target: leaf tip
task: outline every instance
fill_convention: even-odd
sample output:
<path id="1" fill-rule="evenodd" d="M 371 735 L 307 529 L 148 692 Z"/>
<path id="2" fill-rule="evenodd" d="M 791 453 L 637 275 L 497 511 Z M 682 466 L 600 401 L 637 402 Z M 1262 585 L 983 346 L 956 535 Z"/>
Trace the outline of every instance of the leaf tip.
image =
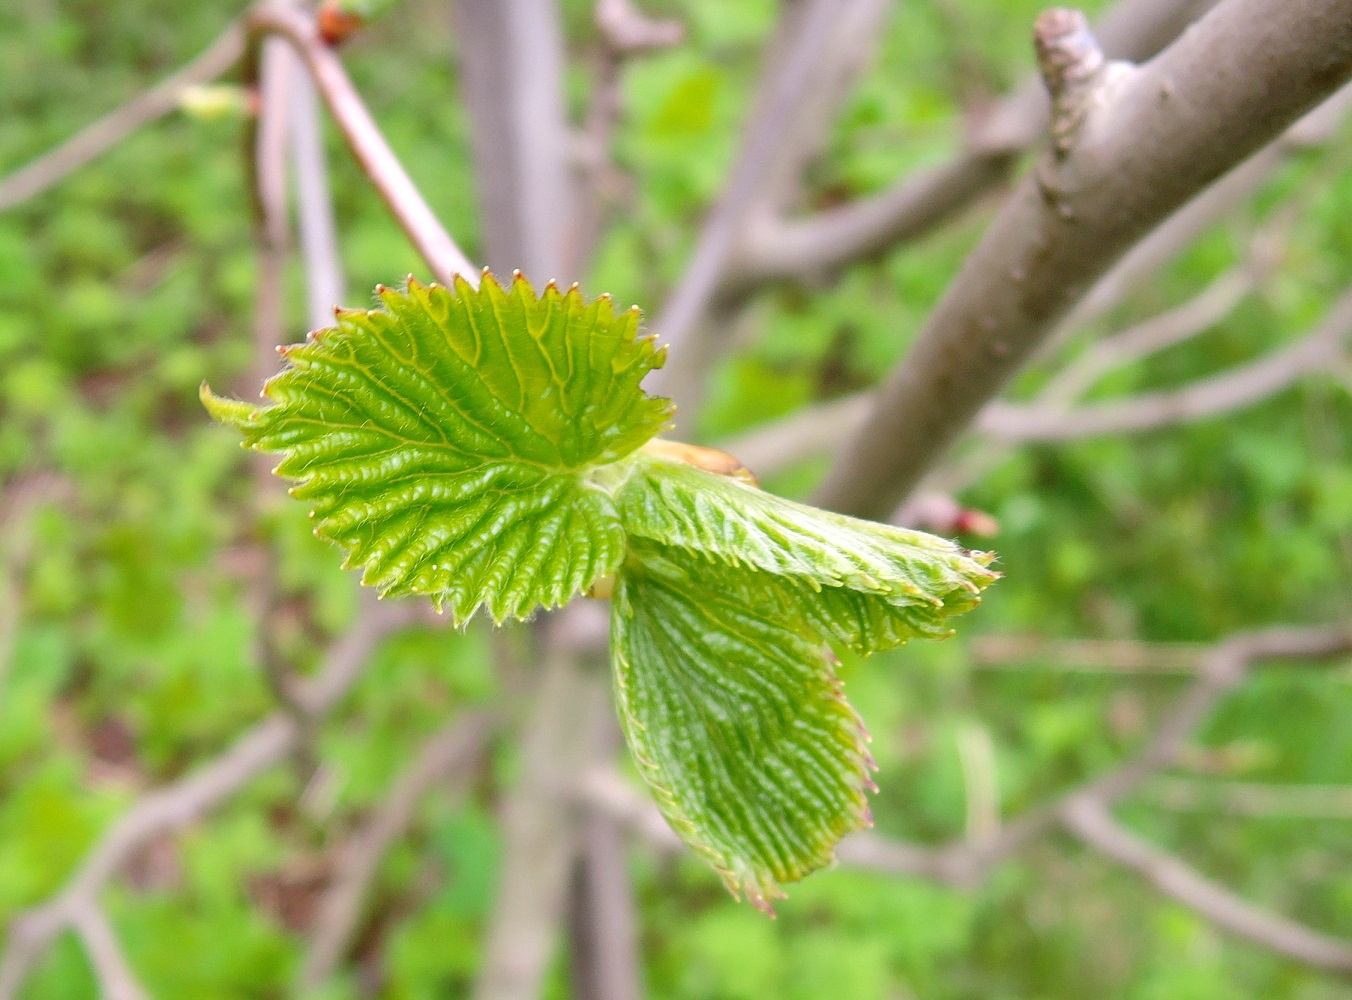
<path id="1" fill-rule="evenodd" d="M 199 399 L 211 418 L 220 423 L 242 429 L 255 417 L 255 407 L 242 401 L 219 396 L 212 391 L 207 382 L 203 381 L 199 388 Z"/>

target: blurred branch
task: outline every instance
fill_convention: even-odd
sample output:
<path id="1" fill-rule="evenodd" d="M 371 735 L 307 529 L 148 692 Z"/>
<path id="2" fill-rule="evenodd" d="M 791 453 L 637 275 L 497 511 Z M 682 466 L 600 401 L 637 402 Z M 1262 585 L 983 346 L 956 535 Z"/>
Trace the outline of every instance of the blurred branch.
<path id="1" fill-rule="evenodd" d="M 520 268 L 536 283 L 566 278 L 575 271 L 570 240 L 573 212 L 568 164 L 568 135 L 563 84 L 564 44 L 558 6 L 550 0 L 457 0 L 456 9 L 463 98 L 469 112 L 478 197 L 483 220 L 484 260 L 490 267 L 507 272 Z"/>
<path id="2" fill-rule="evenodd" d="M 141 987 L 123 954 L 115 933 L 102 909 L 92 901 L 84 901 L 72 911 L 72 925 L 80 938 L 90 961 L 103 1000 L 148 1000 L 149 994 Z"/>
<path id="3" fill-rule="evenodd" d="M 834 208 L 792 220 L 760 215 L 747 230 L 723 278 L 725 294 L 737 294 L 766 281 L 815 279 L 924 235 L 1004 181 L 1023 150 L 1041 137 L 1047 119 L 1047 101 L 1039 82 L 1031 80 L 1000 103 L 975 132 L 965 148 L 949 160 L 902 177 L 884 191 Z M 1150 58 L 1177 36 L 1210 3 L 1181 0 L 1123 0 L 1102 17 L 1096 29 L 1105 51 L 1113 57 L 1137 61 Z"/>
<path id="4" fill-rule="evenodd" d="M 335 878 L 319 902 L 298 981 L 302 992 L 319 987 L 330 977 L 350 947 L 371 882 L 389 847 L 404 835 L 414 818 L 418 803 L 434 784 L 454 780 L 457 794 L 463 789 L 474 760 L 481 754 L 495 720 L 485 712 L 454 719 L 425 742 L 407 768 L 398 777 L 370 820 L 353 836 L 340 853 Z"/>
<path id="5" fill-rule="evenodd" d="M 73 926 L 83 910 L 96 904 L 99 893 L 135 852 L 157 836 L 193 824 L 238 792 L 257 776 L 279 763 L 300 744 L 301 730 L 289 714 L 281 710 L 264 718 L 221 754 L 176 782 L 142 796 L 110 825 L 63 888 L 49 900 L 12 918 L 0 967 L 0 1000 L 16 1000 L 25 978 L 62 931 Z M 421 618 L 414 605 L 376 603 L 374 597 L 363 594 L 364 607 L 349 629 L 330 647 L 322 671 L 297 692 L 305 711 L 315 717 L 330 712 L 353 685 L 375 647 L 388 634 Z"/>
<path id="6" fill-rule="evenodd" d="M 599 33 L 592 91 L 581 130 L 574 137 L 574 155 L 576 171 L 574 235 L 572 239 L 574 274 L 584 275 L 600 241 L 607 211 L 619 200 L 624 178 L 613 157 L 614 136 L 622 111 L 621 70 L 625 61 L 637 55 L 680 44 L 686 32 L 682 21 L 649 19 L 628 0 L 597 0 L 593 15 Z"/>
<path id="7" fill-rule="evenodd" d="M 1115 306 L 1167 262 L 1179 254 L 1205 230 L 1236 208 L 1296 150 L 1327 142 L 1352 106 L 1352 86 L 1346 87 L 1301 119 L 1280 137 L 1183 206 L 1113 266 L 1059 325 L 1046 346 L 1062 341 Z M 861 428 L 877 399 L 874 393 L 862 392 L 801 409 L 787 417 L 751 429 L 720 445 L 762 476 L 770 476 L 808 458 L 831 453 Z M 992 454 L 985 454 L 954 469 L 938 469 L 932 475 L 932 489 L 945 493 L 961 488 L 989 465 Z M 1204 311 L 1222 306 L 1224 286 L 1209 301 L 1186 304 L 1157 318 L 1163 326 L 1204 320 Z M 1265 272 L 1264 249 L 1259 248 L 1244 273 Z M 1144 335 L 1153 321 L 1147 321 L 1137 331 Z M 1095 365 L 1114 358 L 1104 357 L 1085 364 Z M 1117 348 L 1130 342 L 1116 341 Z M 992 401 L 991 407 L 1006 405 Z"/>
<path id="8" fill-rule="evenodd" d="M 587 1000 L 639 1000 L 641 993 L 639 923 L 621 825 L 611 817 L 593 810 L 583 818 L 579 833 L 579 853 L 574 869 L 569 901 L 570 965 L 575 996 Z"/>
<path id="9" fill-rule="evenodd" d="M 436 217 L 385 140 L 346 73 L 338 56 L 321 38 L 311 17 L 275 5 L 265 4 L 254 8 L 246 17 L 246 27 L 255 36 L 276 35 L 288 41 L 303 60 L 318 91 L 358 163 L 437 280 L 449 284 L 457 273 L 476 286 L 480 271 L 472 265 Z"/>
<path id="10" fill-rule="evenodd" d="M 744 126 L 744 141 L 719 199 L 704 221 L 695 248 L 678 284 L 654 318 L 653 331 L 672 348 L 667 366 L 653 373 L 647 381 L 651 391 L 675 398 L 678 404 L 688 404 L 696 394 L 705 362 L 701 343 L 696 342 L 697 328 L 723 282 L 723 273 L 742 231 L 742 226 L 782 152 L 783 135 L 793 127 L 799 107 L 810 99 L 812 86 L 822 69 L 820 53 L 845 19 L 842 12 L 846 4 L 869 3 L 873 0 L 806 0 L 802 11 L 795 11 L 777 40 L 783 54 L 773 59 L 767 57 L 757 100 Z"/>
<path id="11" fill-rule="evenodd" d="M 987 406 L 976 421 L 978 431 L 1001 442 L 1058 441 L 1145 430 L 1185 423 L 1249 407 L 1265 400 L 1305 376 L 1333 367 L 1345 355 L 1345 343 L 1352 334 L 1352 289 L 1339 297 L 1317 329 L 1298 341 L 1254 361 L 1195 382 L 1183 388 L 1067 408 L 1038 403 L 1025 405 L 998 402 Z"/>
<path id="12" fill-rule="evenodd" d="M 685 31 L 683 23 L 673 19 L 656 19 L 648 17 L 633 4 L 632 0 L 595 0 L 594 20 L 604 40 L 606 48 L 619 55 L 624 55 L 663 49 L 679 44 L 684 39 Z"/>
<path id="13" fill-rule="evenodd" d="M 1091 800 L 1076 800 L 1064 810 L 1065 827 L 1093 850 L 1137 872 L 1162 892 L 1216 925 L 1258 945 L 1313 966 L 1344 972 L 1352 972 L 1352 944 L 1336 939 L 1252 904 L 1199 873 L 1176 856 L 1152 846 L 1115 821 L 1105 807 Z"/>
<path id="14" fill-rule="evenodd" d="M 1106 855 L 1140 871 L 1161 889 L 1217 924 L 1272 949 L 1323 967 L 1347 969 L 1352 948 L 1286 919 L 1266 913 L 1202 878 L 1175 858 L 1139 842 L 1121 829 L 1109 828 L 1108 809 L 1179 758 L 1191 738 L 1225 694 L 1241 683 L 1256 664 L 1272 660 L 1323 660 L 1352 654 L 1352 626 L 1293 628 L 1278 627 L 1233 635 L 1209 648 L 1202 657 L 1197 676 L 1161 720 L 1147 743 L 1123 764 L 1065 794 L 1011 819 L 989 836 L 932 847 L 902 842 L 870 832 L 852 835 L 841 842 L 837 854 L 841 862 L 881 872 L 923 878 L 960 887 L 974 887 L 996 865 L 1062 825 Z M 602 810 L 664 852 L 679 849 L 679 843 L 649 799 L 613 772 L 584 773 L 575 793 L 591 807 Z"/>
<path id="15" fill-rule="evenodd" d="M 1096 342 L 1054 375 L 1038 396 L 1039 405 L 1064 404 L 1079 398 L 1110 372 L 1204 333 L 1227 317 L 1254 290 L 1255 276 L 1249 268 L 1236 267 L 1220 275 L 1195 296 L 1179 305 Z"/>
<path id="16" fill-rule="evenodd" d="M 1151 803 L 1160 808 L 1178 811 L 1205 812 L 1248 817 L 1352 820 L 1352 785 L 1294 785 L 1228 781 L 1218 782 L 1187 778 L 1162 776 L 1154 779 L 1146 786 L 1145 791 Z"/>
<path id="17" fill-rule="evenodd" d="M 859 435 L 840 453 L 815 501 L 846 513 L 883 517 L 914 488 L 938 458 L 1114 261 L 1188 199 L 1283 130 L 1352 75 L 1352 0 L 1295 0 L 1276 9 L 1262 0 L 1226 0 L 1152 61 L 1138 68 L 1103 61 L 1078 14 L 1052 10 L 1039 19 L 1040 57 L 1051 93 L 1060 98 L 1061 119 L 1052 125 L 1059 144 L 1045 155 L 1011 197 L 936 308 L 907 356 L 894 371 Z"/>
<path id="18" fill-rule="evenodd" d="M 220 76 L 239 60 L 244 51 L 244 33 L 239 24 L 233 23 L 198 56 L 175 72 L 108 115 L 88 126 L 72 138 L 0 180 L 0 212 L 38 194 L 97 157 L 138 129 L 175 109 L 185 90 Z"/>
<path id="19" fill-rule="evenodd" d="M 297 207 L 297 225 L 307 293 L 307 322 L 312 330 L 331 325 L 334 308 L 346 300 L 346 283 L 338 243 L 331 187 L 317 97 L 312 81 L 303 73 L 294 73 L 291 80 L 290 129 Z"/>
<path id="20" fill-rule="evenodd" d="M 609 679 L 597 664 L 585 664 L 571 651 L 551 643 L 538 692 L 522 735 L 520 782 L 506 797 L 502 818 L 504 853 L 499 886 L 474 993 L 476 1000 L 532 1000 L 539 996 L 566 903 L 568 880 L 580 836 L 568 792 L 578 773 L 589 771 L 601 749 L 609 705 Z"/>
<path id="21" fill-rule="evenodd" d="M 1181 643 L 1151 643 L 1127 640 L 1045 640 L 1031 636 L 988 634 L 973 637 L 968 644 L 971 665 L 976 668 L 990 669 L 1035 667 L 1103 672 L 1185 674 L 1195 673 L 1208 647 L 1201 644 Z"/>
<path id="22" fill-rule="evenodd" d="M 287 197 L 287 152 L 290 130 L 291 91 L 301 69 L 293 53 L 280 38 L 264 40 L 258 60 L 251 60 L 247 71 L 256 71 L 257 79 L 245 79 L 259 92 L 258 111 L 247 133 L 247 170 L 253 196 L 256 277 L 254 311 L 254 363 L 244 398 L 258 390 L 277 369 L 276 349 L 286 341 L 285 279 L 291 239 L 291 229 Z M 272 695 L 302 729 L 309 723 L 296 695 L 296 680 L 278 649 L 275 634 L 275 610 L 279 602 L 276 557 L 263 542 L 262 523 L 280 493 L 280 485 L 271 472 L 275 459 L 259 452 L 249 456 L 255 483 L 253 506 L 259 546 L 248 594 L 257 630 L 256 656 Z M 300 749 L 302 770 L 311 770 L 307 749 Z"/>

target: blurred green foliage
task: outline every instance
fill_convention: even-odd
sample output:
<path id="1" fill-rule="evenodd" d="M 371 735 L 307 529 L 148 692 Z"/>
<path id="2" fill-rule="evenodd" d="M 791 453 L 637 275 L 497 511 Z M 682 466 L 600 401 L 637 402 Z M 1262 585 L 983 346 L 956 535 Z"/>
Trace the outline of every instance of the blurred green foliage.
<path id="1" fill-rule="evenodd" d="M 0 215 L 0 482 L 43 470 L 60 474 L 73 492 L 25 521 L 19 626 L 0 698 L 0 923 L 57 888 L 108 821 L 140 791 L 171 780 L 222 749 L 273 705 L 260 672 L 244 554 L 261 537 L 283 566 L 284 649 L 307 670 L 354 610 L 353 586 L 290 504 L 254 518 L 253 478 L 231 435 L 212 427 L 195 399 L 204 374 L 249 390 L 254 274 L 239 122 L 173 116 L 137 134 L 51 191 Z M 1346 369 L 1223 419 L 1138 436 L 1022 450 L 1003 461 L 963 499 L 999 517 L 1002 582 L 959 640 L 845 665 L 851 698 L 871 726 L 883 790 L 873 806 L 881 831 L 932 842 L 963 835 L 962 732 L 982 731 L 993 747 L 1002 810 L 1009 816 L 1123 758 L 1182 682 L 1048 670 L 976 671 L 967 650 L 976 631 L 1200 642 L 1261 623 L 1347 621 L 1352 603 L 1352 411 Z M 1101 860 L 1057 839 L 1037 844 L 971 893 L 837 869 L 795 887 L 775 923 L 732 903 L 701 863 L 635 854 L 646 981 L 653 998 L 835 998 L 1219 1000 L 1236 997 L 1326 1000 L 1349 996 L 1349 985 L 1232 939 Z M 279 767 L 187 834 L 150 846 L 104 900 L 136 970 L 157 997 L 284 997 L 325 865 L 419 743 L 456 710 L 503 697 L 487 632 L 477 625 L 462 635 L 420 630 L 390 640 L 319 738 L 317 776 Z M 652 3 L 688 23 L 688 44 L 629 65 L 617 156 L 634 179 L 633 201 L 615 219 L 585 287 L 653 308 L 678 272 L 734 152 L 761 45 L 776 12 L 770 0 Z M 852 271 L 831 288 L 769 292 L 757 305 L 743 351 L 718 369 L 699 433 L 712 438 L 871 383 L 896 360 L 981 230 L 983 207 L 941 233 Z M 962 114 L 1026 73 L 1033 0 L 915 0 L 898 7 L 810 180 L 809 201 L 820 206 L 882 187 L 900 172 L 938 160 L 962 138 Z M 1096 391 L 1104 396 L 1169 386 L 1248 359 L 1303 333 L 1352 276 L 1352 144 L 1346 130 L 1327 146 L 1294 157 L 1262 192 L 1085 337 L 1176 305 L 1240 258 L 1255 226 L 1293 202 L 1297 210 L 1277 274 L 1208 335 L 1113 375 Z M 40 153 L 199 51 L 240 5 L 46 0 L 0 8 L 0 173 Z M 499 858 L 492 774 L 458 807 L 430 796 L 412 834 L 386 858 L 356 952 L 383 974 L 382 997 L 462 996 L 473 979 Z M 457 100 L 448 4 L 409 0 L 344 49 L 355 80 L 428 199 L 474 257 L 477 233 L 465 111 Z M 1343 821 L 1170 812 L 1142 796 L 1123 811 L 1133 827 L 1255 900 L 1333 932 L 1352 936 L 1352 840 Z M 1352 673 L 1263 671 L 1210 719 L 1185 773 L 1279 783 L 1352 782 Z M 396 282 L 420 263 L 331 135 L 341 245 L 356 305 L 377 281 Z M 29 984 L 28 1000 L 93 998 L 95 989 L 79 947 L 65 938 Z M 578 52 L 588 49 L 588 3 L 569 0 L 567 22 Z M 300 274 L 290 273 L 290 329 L 304 329 Z M 362 995 L 356 976 L 322 993 L 329 1000 Z M 805 491 L 819 462 L 777 484 Z M 587 75 L 569 77 L 575 106 L 585 103 Z M 499 777 L 512 773 L 511 746 L 492 758 Z M 1030 371 L 1015 389 L 1030 394 L 1044 376 Z M 551 995 L 568 995 L 562 957 Z"/>

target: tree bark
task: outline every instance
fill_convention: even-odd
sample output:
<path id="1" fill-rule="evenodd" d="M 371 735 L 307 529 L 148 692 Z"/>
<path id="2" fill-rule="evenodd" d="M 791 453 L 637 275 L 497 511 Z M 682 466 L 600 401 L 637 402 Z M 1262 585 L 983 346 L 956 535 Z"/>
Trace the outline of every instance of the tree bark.
<path id="1" fill-rule="evenodd" d="M 937 306 L 908 355 L 891 376 L 861 433 L 840 455 L 815 499 L 824 506 L 862 516 L 885 517 L 1103 273 L 1168 214 L 1275 135 L 1352 76 L 1352 0 L 1293 0 L 1276 6 L 1265 0 L 1226 0 L 1151 62 L 1137 68 L 1104 63 L 1081 20 L 1069 31 L 1066 11 L 1052 11 L 1039 20 L 1042 64 L 1056 107 L 1053 123 L 1054 146 L 1022 182 Z"/>

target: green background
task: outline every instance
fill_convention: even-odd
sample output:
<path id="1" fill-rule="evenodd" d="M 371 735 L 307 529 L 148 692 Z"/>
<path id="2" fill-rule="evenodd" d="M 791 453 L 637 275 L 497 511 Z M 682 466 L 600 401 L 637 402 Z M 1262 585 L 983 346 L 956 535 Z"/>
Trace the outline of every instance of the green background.
<path id="1" fill-rule="evenodd" d="M 351 617 L 356 596 L 333 551 L 310 538 L 302 505 L 280 505 L 257 527 L 251 476 L 234 434 L 211 424 L 197 402 L 198 382 L 248 389 L 255 275 L 240 121 L 174 115 L 136 134 L 56 188 L 0 215 L 0 481 L 49 470 L 70 486 L 0 541 L 5 570 L 18 575 L 18 625 L 0 699 L 0 923 L 56 891 L 108 821 L 137 796 L 210 758 L 274 705 L 255 661 L 255 620 L 242 559 L 260 530 L 281 561 L 283 648 L 304 669 Z M 844 665 L 848 692 L 874 734 L 880 832 L 941 843 L 964 833 L 963 745 L 991 746 L 1001 809 L 1009 817 L 1124 759 L 1184 680 L 1053 669 L 1035 659 L 1007 672 L 979 669 L 970 644 L 982 633 L 1204 642 L 1259 624 L 1344 622 L 1352 611 L 1352 369 L 1342 366 L 1249 410 L 1190 427 L 1012 453 L 962 499 L 998 517 L 1001 582 L 956 639 Z M 1041 839 L 972 892 L 839 868 L 795 886 L 774 922 L 732 901 L 700 862 L 633 852 L 646 986 L 652 998 L 975 998 L 1326 999 L 1352 996 L 1352 985 L 1236 940 L 1065 838 Z M 288 996 L 308 917 L 343 838 L 366 816 L 419 743 L 454 711 L 504 697 L 491 658 L 502 646 L 481 622 L 461 634 L 416 629 L 386 642 L 353 694 L 317 735 L 318 777 L 279 767 L 182 836 L 150 844 L 103 898 L 139 977 L 158 998 Z M 665 6 L 688 24 L 687 44 L 628 66 L 617 158 L 635 184 L 583 286 L 653 310 L 682 269 L 702 215 L 726 175 L 775 6 L 765 0 L 694 0 Z M 1345 128 L 1326 146 L 1294 154 L 1257 194 L 1087 335 L 1115 329 L 1183 301 L 1243 257 L 1254 228 L 1281 210 L 1294 213 L 1276 272 L 1207 336 L 1112 375 L 1095 393 L 1105 397 L 1174 385 L 1253 358 L 1306 332 L 1352 278 L 1352 136 Z M 768 292 L 756 302 L 749 347 L 718 368 L 698 435 L 709 440 L 872 383 L 896 361 L 991 214 L 982 203 L 942 232 L 850 271 L 833 287 Z M 882 188 L 900 173 L 941 160 L 963 138 L 963 115 L 1027 74 L 1034 2 L 907 0 L 878 39 L 878 62 L 854 91 L 810 177 L 809 202 L 821 206 Z M 0 6 L 0 173 L 24 163 L 197 53 L 240 8 L 231 4 L 48 2 Z M 349 973 L 322 996 L 363 996 L 361 969 L 391 998 L 462 996 L 474 980 L 501 849 L 492 816 L 515 765 L 512 739 L 502 739 L 460 806 L 429 795 L 414 831 L 386 857 Z M 400 157 L 472 258 L 479 226 L 447 4 L 405 2 L 344 51 L 350 70 Z M 1352 833 L 1347 820 L 1169 810 L 1146 788 L 1119 812 L 1134 829 L 1255 901 L 1335 934 L 1352 935 Z M 1264 669 L 1224 702 L 1176 773 L 1199 782 L 1352 783 L 1352 672 Z M 422 266 L 331 134 L 338 227 L 354 305 Z M 25 998 L 94 997 L 83 953 L 65 937 L 31 980 Z M 588 93 L 589 4 L 569 2 L 570 100 L 580 114 Z M 302 274 L 287 274 L 293 340 L 304 332 Z M 770 484 L 801 496 L 824 467 L 815 462 Z M 560 955 L 549 993 L 569 995 Z M 1030 371 L 1014 389 L 1031 395 L 1045 376 Z"/>

